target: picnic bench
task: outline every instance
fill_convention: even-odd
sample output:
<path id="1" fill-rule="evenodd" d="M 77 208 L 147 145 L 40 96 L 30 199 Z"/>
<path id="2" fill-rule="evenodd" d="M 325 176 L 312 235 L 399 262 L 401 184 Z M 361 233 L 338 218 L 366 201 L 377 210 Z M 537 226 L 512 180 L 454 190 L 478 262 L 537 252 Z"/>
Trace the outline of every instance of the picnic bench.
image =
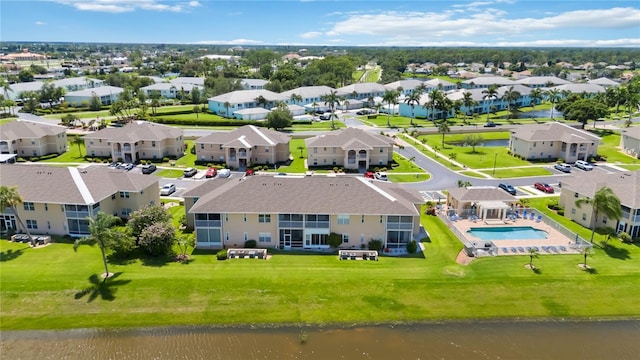
<path id="1" fill-rule="evenodd" d="M 235 248 L 233 249 L 228 249 L 227 254 L 229 259 L 239 258 L 240 259 L 244 258 L 253 259 L 267 259 L 267 249 L 249 248 Z"/>
<path id="2" fill-rule="evenodd" d="M 339 250 L 339 260 L 373 260 L 378 261 L 378 252 L 374 250 Z"/>
<path id="3" fill-rule="evenodd" d="M 41 246 L 47 244 L 51 242 L 51 236 L 33 235 L 32 236 L 34 239 L 36 246 Z M 30 239 L 28 235 L 24 234 L 15 234 L 11 236 L 11 241 L 16 242 L 29 243 Z"/>

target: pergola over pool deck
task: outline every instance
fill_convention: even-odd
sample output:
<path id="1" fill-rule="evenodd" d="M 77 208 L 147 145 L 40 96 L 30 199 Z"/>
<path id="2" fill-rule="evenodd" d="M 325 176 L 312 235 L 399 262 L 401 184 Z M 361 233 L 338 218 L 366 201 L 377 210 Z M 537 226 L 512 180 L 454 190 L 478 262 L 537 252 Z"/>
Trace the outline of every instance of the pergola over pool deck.
<path id="1" fill-rule="evenodd" d="M 479 186 L 477 187 L 466 187 L 447 189 L 447 203 L 448 215 L 455 214 L 463 218 L 468 218 L 472 216 L 476 216 L 484 221 L 489 220 L 505 220 L 515 205 L 517 198 L 496 187 L 490 186 Z"/>

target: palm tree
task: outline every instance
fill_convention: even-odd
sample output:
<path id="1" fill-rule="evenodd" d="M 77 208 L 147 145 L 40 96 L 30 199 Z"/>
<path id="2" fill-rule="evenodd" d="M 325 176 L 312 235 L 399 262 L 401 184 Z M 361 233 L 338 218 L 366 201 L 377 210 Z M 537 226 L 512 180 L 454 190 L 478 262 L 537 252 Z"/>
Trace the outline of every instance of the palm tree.
<path id="1" fill-rule="evenodd" d="M 291 102 L 295 104 L 302 101 L 303 99 L 301 95 L 293 93 L 290 97 Z"/>
<path id="2" fill-rule="evenodd" d="M 537 104 L 542 98 L 542 92 L 539 88 L 535 88 L 533 89 L 532 89 L 530 94 L 531 102 L 532 109 L 534 113 L 534 120 L 535 118 L 535 107 Z"/>
<path id="3" fill-rule="evenodd" d="M 100 248 L 105 271 L 104 281 L 113 274 L 109 273 L 106 255 L 106 249 L 119 237 L 124 235 L 113 228 L 113 226 L 119 223 L 120 219 L 115 216 L 101 212 L 98 212 L 95 218 L 88 217 L 90 235 L 88 237 L 78 238 L 74 243 L 74 251 L 77 251 L 78 246 L 84 243 L 92 244 L 97 243 Z"/>
<path id="4" fill-rule="evenodd" d="M 303 158 L 303 152 L 305 148 L 304 146 L 300 145 L 295 148 L 300 151 L 300 158 Z"/>
<path id="5" fill-rule="evenodd" d="M 441 144 L 444 149 L 444 142 L 445 134 L 450 132 L 450 129 L 446 120 L 442 120 L 444 121 L 440 121 L 437 126 L 438 130 L 438 132 L 442 134 L 442 142 Z"/>
<path id="6" fill-rule="evenodd" d="M 428 95 L 428 97 L 429 101 L 425 102 L 424 107 L 426 107 L 430 109 L 431 120 L 434 121 L 435 119 L 435 112 L 436 106 L 442 99 L 444 97 L 442 93 L 439 89 L 433 89 Z"/>
<path id="7" fill-rule="evenodd" d="M 397 102 L 398 95 L 397 91 L 391 90 L 387 90 L 384 95 L 383 98 L 383 102 L 385 102 L 388 104 L 387 119 L 387 127 L 391 127 L 390 120 L 390 115 L 392 107 L 393 104 L 394 106 Z"/>
<path id="8" fill-rule="evenodd" d="M 263 96 L 261 95 L 256 98 L 255 99 L 255 100 L 258 105 L 259 106 L 265 108 L 268 103 L 268 100 Z"/>
<path id="9" fill-rule="evenodd" d="M 537 249 L 535 247 L 531 247 L 530 249 L 529 247 L 529 255 L 530 259 L 529 266 L 530 269 L 534 269 L 535 268 L 532 262 L 534 258 L 538 258 L 539 254 Z"/>
<path id="10" fill-rule="evenodd" d="M 504 93 L 503 98 L 507 103 L 507 108 L 510 115 L 511 116 L 513 108 L 516 108 L 513 106 L 518 99 L 520 99 L 521 95 L 518 91 L 514 90 L 514 86 L 512 86 Z"/>
<path id="11" fill-rule="evenodd" d="M 331 117 L 331 125 L 332 129 L 335 129 L 334 121 L 335 113 L 336 106 L 340 106 L 340 97 L 338 97 L 337 92 L 336 90 L 331 90 L 329 94 L 326 94 L 322 96 L 322 100 L 324 101 L 325 105 L 329 105 L 331 112 L 330 119 Z"/>
<path id="12" fill-rule="evenodd" d="M 311 105 L 312 105 L 314 113 L 313 112 L 313 117 L 315 118 L 317 110 L 318 104 L 315 100 Z"/>
<path id="13" fill-rule="evenodd" d="M 229 112 L 229 108 L 231 105 L 227 100 L 225 103 L 224 101 L 223 107 L 224 105 L 226 110 L 225 115 L 225 117 L 229 118 L 230 116 Z"/>
<path id="14" fill-rule="evenodd" d="M 593 248 L 590 246 L 586 246 L 582 248 L 581 247 L 580 253 L 583 257 L 584 261 L 582 265 L 582 267 L 586 269 L 588 268 L 587 261 L 587 257 L 593 256 L 594 252 L 593 253 Z"/>
<path id="15" fill-rule="evenodd" d="M 561 95 L 560 94 L 559 90 L 555 89 L 550 89 L 545 92 L 545 94 L 549 102 L 550 102 L 552 106 L 551 111 L 551 119 L 553 120 L 554 111 L 554 107 L 555 103 L 559 100 Z"/>
<path id="16" fill-rule="evenodd" d="M 11 209 L 17 220 L 22 229 L 24 229 L 26 233 L 30 240 L 31 245 L 35 247 L 35 240 L 23 222 L 18 213 L 17 208 L 24 201 L 18 192 L 16 187 L 0 186 L 0 211 L 4 211 L 4 209 L 9 208 Z"/>
<path id="17" fill-rule="evenodd" d="M 84 145 L 84 141 L 83 137 L 78 136 L 74 136 L 71 140 L 71 143 L 78 146 L 80 157 L 82 157 L 81 145 Z"/>
<path id="18" fill-rule="evenodd" d="M 491 85 L 486 89 L 482 91 L 483 97 L 483 99 L 489 99 L 490 101 L 490 106 L 488 111 L 487 112 L 487 122 L 489 122 L 489 115 L 493 106 L 493 102 L 497 97 L 498 94 L 496 85 Z"/>
<path id="19" fill-rule="evenodd" d="M 410 105 L 411 108 L 411 112 L 410 125 L 413 126 L 414 112 L 414 108 L 417 103 L 419 105 L 420 101 L 421 93 L 415 89 L 405 98 L 404 102 Z"/>
<path id="20" fill-rule="evenodd" d="M 611 188 L 605 186 L 596 192 L 593 198 L 581 198 L 575 201 L 576 206 L 579 208 L 584 204 L 591 206 L 593 211 L 593 216 L 591 220 L 591 226 L 592 232 L 590 241 L 593 242 L 598 215 L 602 214 L 604 216 L 608 219 L 617 220 L 621 218 L 622 212 L 620 200 Z"/>
<path id="21" fill-rule="evenodd" d="M 464 117 L 465 123 L 468 113 L 468 111 L 473 107 L 478 105 L 477 101 L 473 100 L 472 95 L 471 93 L 467 91 L 467 92 L 463 93 L 462 104 L 465 108 Z"/>

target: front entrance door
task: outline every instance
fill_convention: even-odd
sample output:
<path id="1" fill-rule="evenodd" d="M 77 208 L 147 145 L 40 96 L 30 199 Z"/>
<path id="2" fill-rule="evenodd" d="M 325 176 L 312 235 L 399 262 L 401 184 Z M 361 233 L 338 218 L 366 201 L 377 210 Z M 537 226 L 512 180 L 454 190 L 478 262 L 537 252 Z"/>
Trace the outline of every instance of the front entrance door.
<path id="1" fill-rule="evenodd" d="M 285 233 L 284 236 L 284 249 L 291 249 L 291 234 Z"/>
<path id="2" fill-rule="evenodd" d="M 625 231 L 626 224 L 623 222 L 619 222 L 618 224 L 617 233 L 620 233 Z"/>

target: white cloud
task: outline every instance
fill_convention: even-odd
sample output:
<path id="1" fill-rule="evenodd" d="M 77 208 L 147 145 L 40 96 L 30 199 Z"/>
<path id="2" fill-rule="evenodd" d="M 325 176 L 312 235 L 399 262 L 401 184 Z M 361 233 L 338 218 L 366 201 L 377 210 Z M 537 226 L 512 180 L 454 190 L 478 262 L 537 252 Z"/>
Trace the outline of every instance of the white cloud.
<path id="1" fill-rule="evenodd" d="M 192 44 L 213 45 L 260 45 L 265 43 L 263 41 L 247 39 L 235 39 L 231 40 L 204 40 L 200 41 L 192 42 Z"/>
<path id="2" fill-rule="evenodd" d="M 508 18 L 505 10 L 489 8 L 467 15 L 446 11 L 441 13 L 429 12 L 388 12 L 373 14 L 350 15 L 344 20 L 336 22 L 331 30 L 325 33 L 330 36 L 360 35 L 377 36 L 388 39 L 395 38 L 419 38 L 436 40 L 447 38 L 468 38 L 473 36 L 484 37 L 498 35 L 503 36 L 530 34 L 540 31 L 553 31 L 558 32 L 563 29 L 587 27 L 591 29 L 597 28 L 606 29 L 637 27 L 640 19 L 640 9 L 628 7 L 622 8 L 599 9 L 571 11 L 551 16 L 536 18 Z"/>
<path id="3" fill-rule="evenodd" d="M 87 11 L 117 13 L 131 12 L 137 10 L 157 11 L 162 12 L 166 11 L 171 12 L 183 12 L 189 10 L 187 9 L 201 6 L 200 1 L 178 2 L 167 2 L 154 0 L 73 0 L 52 0 L 58 3 L 70 6 L 82 11 Z"/>
<path id="4" fill-rule="evenodd" d="M 298 35 L 302 38 L 309 39 L 316 38 L 320 37 L 323 33 L 322 32 L 314 31 L 312 32 L 308 32 Z"/>
<path id="5" fill-rule="evenodd" d="M 36 20 L 35 25 L 42 26 L 47 24 L 46 22 L 38 21 L 37 22 Z"/>

